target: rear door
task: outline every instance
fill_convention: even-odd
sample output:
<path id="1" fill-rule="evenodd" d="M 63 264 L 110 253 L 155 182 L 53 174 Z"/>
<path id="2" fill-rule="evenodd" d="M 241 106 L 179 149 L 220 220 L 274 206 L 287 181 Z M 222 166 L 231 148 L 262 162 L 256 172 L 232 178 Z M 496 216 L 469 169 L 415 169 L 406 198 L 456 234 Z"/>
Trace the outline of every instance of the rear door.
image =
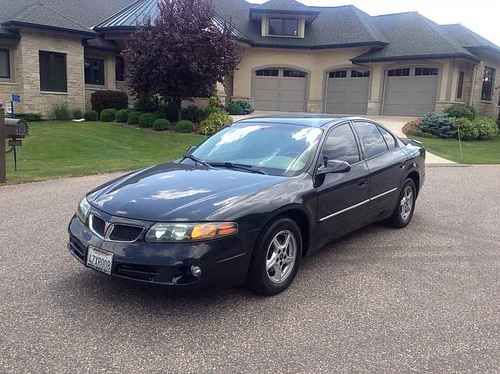
<path id="1" fill-rule="evenodd" d="M 317 178 L 324 178 L 321 184 L 317 187 L 318 199 L 319 242 L 320 246 L 337 237 L 354 230 L 364 225 L 367 211 L 368 195 L 368 170 L 366 162 L 362 160 L 360 149 L 350 123 L 344 123 L 331 129 L 322 147 L 321 161 L 324 154 L 330 160 L 340 160 L 348 162 L 352 167 L 348 173 L 328 174 Z"/>
<path id="2" fill-rule="evenodd" d="M 405 154 L 398 146 L 395 138 L 386 130 L 374 123 L 366 121 L 355 121 L 353 125 L 360 142 L 365 160 L 369 170 L 370 180 L 368 214 L 370 221 L 381 219 L 391 214 L 395 207 L 399 196 L 399 190 L 404 169 Z"/>

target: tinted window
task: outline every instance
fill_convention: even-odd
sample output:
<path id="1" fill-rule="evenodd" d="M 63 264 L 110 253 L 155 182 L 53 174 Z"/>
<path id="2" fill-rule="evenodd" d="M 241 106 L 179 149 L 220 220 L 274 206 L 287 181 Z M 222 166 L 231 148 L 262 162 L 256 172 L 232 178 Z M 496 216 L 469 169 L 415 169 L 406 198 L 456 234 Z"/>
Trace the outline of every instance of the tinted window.
<path id="1" fill-rule="evenodd" d="M 289 18 L 269 18 L 269 35 L 290 36 L 298 36 L 298 23 L 299 25 L 298 19 L 293 18 L 287 19 Z"/>
<path id="2" fill-rule="evenodd" d="M 125 65 L 123 57 L 119 56 L 116 57 L 115 68 L 115 75 L 116 81 L 124 81 L 125 79 Z"/>
<path id="3" fill-rule="evenodd" d="M 389 148 L 391 150 L 396 148 L 396 141 L 394 137 L 387 131 L 384 129 L 380 127 L 379 128 L 379 129 L 387 144 L 387 145 Z"/>
<path id="4" fill-rule="evenodd" d="M 456 98 L 458 99 L 462 99 L 463 95 L 463 91 L 464 83 L 465 72 L 461 71 L 459 74 L 458 86 L 457 87 L 457 93 Z"/>
<path id="5" fill-rule="evenodd" d="M 481 96 L 481 100 L 486 101 L 491 101 L 492 99 L 494 84 L 495 80 L 496 70 L 492 68 L 488 67 L 485 67 L 482 86 Z"/>
<path id="6" fill-rule="evenodd" d="M 369 77 L 370 75 L 370 71 L 366 71 L 352 70 L 351 73 L 351 77 L 355 78 L 362 77 Z"/>
<path id="7" fill-rule="evenodd" d="M 363 147 L 366 158 L 370 158 L 385 152 L 388 150 L 386 143 L 383 138 L 376 125 L 369 123 L 360 122 L 356 122 L 354 125 L 359 136 Z"/>
<path id="8" fill-rule="evenodd" d="M 410 70 L 409 68 L 406 68 L 402 69 L 393 69 L 388 71 L 388 76 L 409 76 L 410 74 Z"/>
<path id="9" fill-rule="evenodd" d="M 327 138 L 323 147 L 323 155 L 327 157 L 330 160 L 339 160 L 348 162 L 352 165 L 360 160 L 359 152 L 355 138 L 350 126 L 346 124 L 347 125 L 342 125 L 332 130 Z"/>
<path id="10" fill-rule="evenodd" d="M 301 78 L 306 77 L 306 73 L 301 71 L 295 70 L 284 70 L 283 72 L 283 76 L 286 77 L 294 77 Z"/>
<path id="11" fill-rule="evenodd" d="M 418 76 L 427 76 L 438 75 L 439 71 L 437 68 L 416 68 L 415 71 L 415 75 Z"/>
<path id="12" fill-rule="evenodd" d="M 279 74 L 279 70 L 277 69 L 264 69 L 256 71 L 256 75 L 259 76 L 278 76 Z"/>
<path id="13" fill-rule="evenodd" d="M 6 79 L 10 78 L 10 57 L 9 50 L 7 49 L 0 49 L 0 78 L 2 78 Z"/>
<path id="14" fill-rule="evenodd" d="M 67 92 L 67 81 L 66 58 L 66 54 L 39 51 L 40 75 L 40 87 L 41 91 L 62 92 Z"/>
<path id="15" fill-rule="evenodd" d="M 93 85 L 104 85 L 104 60 L 102 59 L 89 58 L 85 58 L 85 83 Z"/>
<path id="16" fill-rule="evenodd" d="M 347 76 L 347 71 L 345 70 L 341 70 L 343 71 L 339 71 L 331 72 L 329 74 L 329 78 L 346 78 Z"/>

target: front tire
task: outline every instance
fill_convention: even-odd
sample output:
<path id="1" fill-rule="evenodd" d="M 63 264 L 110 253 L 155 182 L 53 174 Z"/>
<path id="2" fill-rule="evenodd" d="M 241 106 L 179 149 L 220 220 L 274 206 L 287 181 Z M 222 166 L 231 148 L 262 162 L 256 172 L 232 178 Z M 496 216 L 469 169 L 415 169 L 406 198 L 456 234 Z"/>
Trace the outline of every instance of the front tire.
<path id="1" fill-rule="evenodd" d="M 390 225 L 396 228 L 403 228 L 407 226 L 411 221 L 414 213 L 416 202 L 417 192 L 415 184 L 412 179 L 408 178 L 403 185 L 398 202 L 393 214 L 389 220 Z"/>
<path id="2" fill-rule="evenodd" d="M 302 254 L 302 238 L 300 230 L 295 221 L 288 218 L 280 218 L 268 227 L 255 249 L 249 275 L 249 285 L 252 290 L 261 295 L 270 296 L 278 294 L 288 288 L 293 281 L 298 271 Z"/>

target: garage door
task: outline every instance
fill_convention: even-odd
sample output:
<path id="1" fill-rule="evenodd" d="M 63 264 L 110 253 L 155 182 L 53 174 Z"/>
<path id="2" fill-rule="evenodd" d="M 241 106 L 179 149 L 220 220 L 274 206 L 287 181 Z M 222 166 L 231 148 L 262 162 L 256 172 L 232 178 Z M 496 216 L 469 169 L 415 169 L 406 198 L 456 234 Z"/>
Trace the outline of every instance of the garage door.
<path id="1" fill-rule="evenodd" d="M 338 114 L 367 114 L 369 82 L 370 72 L 358 70 L 337 70 L 339 71 L 330 72 L 328 76 L 326 100 L 326 112 Z"/>
<path id="2" fill-rule="evenodd" d="M 394 69 L 387 71 L 386 76 L 384 107 L 384 114 L 389 115 L 400 115 L 421 116 L 434 110 L 438 83 L 439 68 L 426 68 L 418 67 L 416 68 L 410 68 Z"/>
<path id="3" fill-rule="evenodd" d="M 279 111 L 302 112 L 306 111 L 306 100 L 307 74 L 302 71 L 290 69 L 276 68 L 268 68 L 255 71 L 254 80 L 254 104 L 256 110 L 271 111 Z"/>

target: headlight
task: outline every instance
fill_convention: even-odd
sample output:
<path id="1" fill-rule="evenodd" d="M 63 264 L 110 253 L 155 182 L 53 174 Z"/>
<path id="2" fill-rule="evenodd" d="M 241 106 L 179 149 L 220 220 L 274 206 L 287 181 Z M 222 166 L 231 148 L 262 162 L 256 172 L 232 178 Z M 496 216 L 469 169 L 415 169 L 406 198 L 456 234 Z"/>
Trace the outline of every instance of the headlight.
<path id="1" fill-rule="evenodd" d="M 232 222 L 216 222 L 212 223 L 160 223 L 156 224 L 146 233 L 146 242 L 168 242 L 191 241 L 198 241 L 214 239 L 235 234 L 238 232 L 237 224 Z"/>
<path id="2" fill-rule="evenodd" d="M 87 200 L 86 196 L 85 198 L 83 198 L 79 204 L 77 209 L 77 213 L 76 213 L 80 220 L 84 223 L 86 223 L 91 207 L 91 206 Z"/>

